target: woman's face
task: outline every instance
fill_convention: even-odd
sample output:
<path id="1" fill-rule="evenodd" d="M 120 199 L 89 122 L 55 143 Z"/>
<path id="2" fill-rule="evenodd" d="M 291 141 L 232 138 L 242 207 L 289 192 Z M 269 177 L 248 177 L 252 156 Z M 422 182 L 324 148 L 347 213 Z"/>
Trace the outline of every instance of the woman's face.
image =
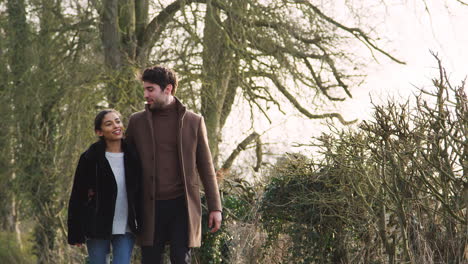
<path id="1" fill-rule="evenodd" d="M 118 114 L 114 112 L 108 112 L 104 117 L 101 124 L 101 130 L 96 130 L 96 134 L 100 137 L 104 137 L 104 140 L 109 141 L 121 140 L 123 136 L 123 132 L 124 128 L 122 123 Z"/>

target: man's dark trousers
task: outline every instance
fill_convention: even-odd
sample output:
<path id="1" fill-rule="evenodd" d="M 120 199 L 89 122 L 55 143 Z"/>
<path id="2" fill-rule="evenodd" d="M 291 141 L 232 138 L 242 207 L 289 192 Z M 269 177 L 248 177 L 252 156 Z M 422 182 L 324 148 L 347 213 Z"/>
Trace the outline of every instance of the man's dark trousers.
<path id="1" fill-rule="evenodd" d="M 155 223 L 155 240 L 152 246 L 142 246 L 142 264 L 161 264 L 164 251 L 164 247 L 168 241 L 169 242 L 170 248 L 170 258 L 172 264 L 191 264 L 191 256 L 190 249 L 188 246 L 188 220 L 187 209 L 184 195 L 175 199 L 169 200 L 157 200 L 155 204 L 155 212 L 156 216 Z"/>

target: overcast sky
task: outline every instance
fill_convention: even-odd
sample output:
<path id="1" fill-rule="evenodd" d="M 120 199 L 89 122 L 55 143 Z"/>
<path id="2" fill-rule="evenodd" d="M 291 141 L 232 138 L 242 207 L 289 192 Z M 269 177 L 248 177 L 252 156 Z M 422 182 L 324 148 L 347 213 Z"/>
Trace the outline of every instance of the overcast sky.
<path id="1" fill-rule="evenodd" d="M 423 0 L 385 0 L 386 6 L 378 5 L 376 0 L 360 0 L 353 1 L 364 8 L 370 8 L 374 11 L 366 19 L 376 18 L 375 29 L 383 39 L 378 43 L 398 58 L 406 62 L 406 65 L 397 64 L 382 56 L 377 56 L 378 62 L 370 61 L 365 70 L 367 76 L 364 83 L 352 90 L 353 98 L 339 105 L 337 110 L 348 120 L 370 118 L 372 111 L 371 99 L 378 104 L 383 102 L 390 98 L 399 98 L 403 101 L 417 91 L 416 87 L 427 88 L 431 87 L 431 79 L 437 76 L 437 62 L 430 54 L 430 50 L 438 54 L 451 78 L 452 84 L 457 85 L 468 75 L 468 36 L 467 32 L 468 24 L 468 6 L 463 6 L 454 0 L 426 0 L 429 10 L 429 14 L 425 9 Z M 292 152 L 300 150 L 292 147 L 293 143 L 307 143 L 311 137 L 319 134 L 326 129 L 322 121 L 313 121 L 299 117 L 300 114 L 292 115 L 277 115 L 272 126 L 266 120 L 257 122 L 256 132 L 264 132 L 263 141 L 274 143 L 268 146 L 275 152 Z M 223 146 L 226 156 L 246 135 L 240 135 L 239 122 L 231 122 L 225 128 Z M 331 5 L 329 0 L 324 2 L 339 15 L 345 16 L 349 13 L 345 8 L 341 9 L 339 2 L 345 0 L 337 0 Z M 252 153 L 246 153 L 239 161 L 252 159 Z M 369 57 L 369 53 L 364 51 L 363 56 Z"/>
<path id="2" fill-rule="evenodd" d="M 350 117 L 365 118 L 371 113 L 370 94 L 375 102 L 385 101 L 388 97 L 406 98 L 419 87 L 430 87 L 432 78 L 437 76 L 437 64 L 435 60 L 430 54 L 430 50 L 438 54 L 451 78 L 452 84 L 457 85 L 468 75 L 468 36 L 467 32 L 468 24 L 468 6 L 463 6 L 454 0 L 427 0 L 430 14 L 424 9 L 423 1 L 401 1 L 393 0 L 394 4 L 387 5 L 387 11 L 377 15 L 384 17 L 384 22 L 379 27 L 381 32 L 385 32 L 385 36 L 389 39 L 387 46 L 394 50 L 398 57 L 405 61 L 408 65 L 398 65 L 382 58 L 379 63 L 371 64 L 368 69 L 365 83 L 353 92 L 354 99 L 349 101 L 343 105 L 343 114 Z"/>

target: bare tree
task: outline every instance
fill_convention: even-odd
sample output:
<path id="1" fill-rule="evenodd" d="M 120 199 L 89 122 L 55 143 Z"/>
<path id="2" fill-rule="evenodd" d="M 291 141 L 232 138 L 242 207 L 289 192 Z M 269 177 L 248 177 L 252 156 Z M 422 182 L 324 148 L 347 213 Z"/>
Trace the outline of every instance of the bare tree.
<path id="1" fill-rule="evenodd" d="M 262 113 L 268 118 L 268 109 L 272 106 L 282 109 L 281 105 L 285 100 L 307 118 L 335 118 L 344 124 L 349 123 L 337 113 L 314 113 L 309 105 L 311 101 L 302 99 L 299 88 L 317 98 L 314 104 L 342 101 L 351 96 L 350 87 L 354 74 L 343 65 L 352 66 L 353 55 L 347 52 L 344 43 L 353 39 L 358 40 L 372 51 L 378 52 L 398 63 L 403 63 L 382 49 L 364 29 L 348 26 L 336 20 L 310 1 L 273 1 L 267 2 L 247 0 L 235 1 L 211 0 L 178 0 L 151 6 L 149 1 L 142 0 L 130 1 L 105 0 L 94 1 L 101 18 L 101 37 L 104 49 L 105 64 L 110 71 L 109 99 L 111 104 L 126 108 L 130 105 L 136 110 L 141 89 L 133 82 L 135 68 L 144 67 L 151 63 L 163 63 L 175 67 L 182 77 L 180 95 L 188 105 L 197 110 L 205 117 L 212 154 L 217 164 L 222 130 L 236 98 L 242 95 L 254 111 Z"/>

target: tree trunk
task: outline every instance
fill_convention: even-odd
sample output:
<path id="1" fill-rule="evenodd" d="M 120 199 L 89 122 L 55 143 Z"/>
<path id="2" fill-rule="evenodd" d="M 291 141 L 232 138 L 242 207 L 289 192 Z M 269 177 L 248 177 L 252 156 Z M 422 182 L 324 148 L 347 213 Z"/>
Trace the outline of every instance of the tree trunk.
<path id="1" fill-rule="evenodd" d="M 221 142 L 221 119 L 223 109 L 229 89 L 232 74 L 233 54 L 232 50 L 227 47 L 228 46 L 226 33 L 220 28 L 221 22 L 219 11 L 208 0 L 205 18 L 205 23 L 203 43 L 203 64 L 202 68 L 203 76 L 203 83 L 201 93 L 201 112 L 205 119 L 207 129 L 210 148 L 215 166 L 218 166 L 219 143 Z"/>
<path id="2" fill-rule="evenodd" d="M 5 169 L 1 173 L 4 180 L 6 188 L 2 188 L 2 208 L 7 214 L 3 220 L 3 228 L 9 232 L 15 232 L 20 248 L 22 245 L 21 232 L 19 228 L 20 220 L 18 216 L 19 208 L 17 201 L 16 193 L 13 186 L 16 179 L 15 171 L 18 165 L 17 160 L 17 152 L 20 148 L 16 146 L 20 134 L 18 122 L 21 122 L 20 113 L 26 111 L 27 105 L 23 104 L 23 100 L 27 95 L 26 82 L 25 78 L 29 72 L 30 64 L 30 60 L 28 46 L 23 43 L 29 43 L 29 29 L 27 24 L 25 3 L 24 0 L 11 0 L 7 1 L 8 25 L 7 35 L 10 45 L 10 50 L 7 63 L 11 68 L 10 78 L 5 78 L 1 88 L 7 96 L 2 99 L 2 112 L 8 114 L 2 115 L 2 129 L 1 134 L 2 156 L 1 167 Z M 12 99 L 3 101 L 6 97 Z"/>
<path id="3" fill-rule="evenodd" d="M 142 52 L 138 45 L 138 39 L 142 37 L 148 13 L 148 0 L 137 1 L 125 0 L 105 0 L 101 17 L 102 26 L 101 31 L 101 39 L 104 53 L 106 74 L 106 88 L 108 99 L 109 107 L 114 108 L 120 111 L 126 116 L 135 111 L 140 109 L 140 102 L 142 102 L 142 91 L 135 79 L 135 74 L 136 70 L 139 66 L 137 62 L 137 52 Z M 144 61 L 139 61 L 139 63 L 147 63 Z"/>

